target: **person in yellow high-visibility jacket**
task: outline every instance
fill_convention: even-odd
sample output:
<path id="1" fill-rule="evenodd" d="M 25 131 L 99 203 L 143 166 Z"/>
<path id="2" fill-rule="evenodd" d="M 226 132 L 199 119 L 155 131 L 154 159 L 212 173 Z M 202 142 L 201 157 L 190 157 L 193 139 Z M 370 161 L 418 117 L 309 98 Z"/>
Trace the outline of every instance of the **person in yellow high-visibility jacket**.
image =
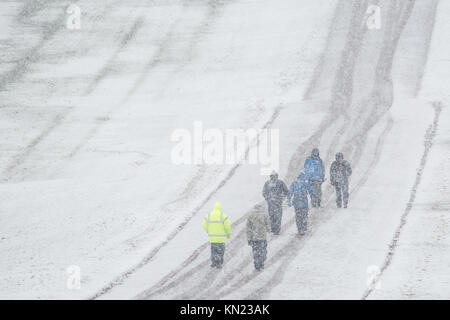
<path id="1" fill-rule="evenodd" d="M 211 267 L 221 268 L 223 263 L 223 259 L 225 250 L 225 244 L 226 238 L 231 238 L 231 226 L 230 221 L 225 213 L 222 212 L 222 208 L 220 202 L 216 202 L 213 209 L 205 218 L 203 222 L 203 228 L 208 234 L 211 245 Z"/>

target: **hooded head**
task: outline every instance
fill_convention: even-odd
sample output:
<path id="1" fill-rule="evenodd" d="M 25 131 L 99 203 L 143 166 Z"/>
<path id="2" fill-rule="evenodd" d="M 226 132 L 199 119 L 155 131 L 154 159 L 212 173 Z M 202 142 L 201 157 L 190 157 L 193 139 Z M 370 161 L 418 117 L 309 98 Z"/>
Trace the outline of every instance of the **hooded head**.
<path id="1" fill-rule="evenodd" d="M 301 181 L 304 181 L 306 178 L 305 174 L 302 172 L 298 175 L 298 178 L 297 179 Z"/>
<path id="2" fill-rule="evenodd" d="M 271 171 L 273 172 L 270 174 L 270 180 L 275 181 L 278 179 L 278 175 L 275 171 Z"/>
<path id="3" fill-rule="evenodd" d="M 319 150 L 318 148 L 314 148 L 311 153 L 311 156 L 314 158 L 319 158 Z"/>
<path id="4" fill-rule="evenodd" d="M 214 206 L 214 210 L 221 211 L 222 210 L 221 203 L 220 202 L 216 202 Z"/>
<path id="5" fill-rule="evenodd" d="M 344 158 L 343 154 L 341 152 L 337 152 L 339 153 L 336 153 L 335 157 L 337 161 L 342 161 Z"/>

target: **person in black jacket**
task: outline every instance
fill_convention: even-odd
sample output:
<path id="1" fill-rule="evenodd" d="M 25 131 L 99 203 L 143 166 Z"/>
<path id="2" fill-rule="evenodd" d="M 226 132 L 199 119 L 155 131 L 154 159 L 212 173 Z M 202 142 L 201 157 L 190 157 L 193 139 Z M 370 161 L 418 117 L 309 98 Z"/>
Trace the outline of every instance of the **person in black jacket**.
<path id="1" fill-rule="evenodd" d="M 268 210 L 271 226 L 271 232 L 278 236 L 281 228 L 282 212 L 282 203 L 288 192 L 287 186 L 283 181 L 278 179 L 278 174 L 274 171 L 270 174 L 270 178 L 264 185 L 263 192 L 263 196 L 268 204 Z"/>
<path id="2" fill-rule="evenodd" d="M 352 170 L 349 162 L 345 160 L 343 155 L 340 151 L 335 156 L 336 160 L 332 164 L 330 168 L 330 179 L 331 184 L 335 187 L 336 193 L 336 199 L 337 207 L 341 209 L 343 201 L 344 208 L 347 208 L 349 196 L 349 178 L 352 174 Z"/>

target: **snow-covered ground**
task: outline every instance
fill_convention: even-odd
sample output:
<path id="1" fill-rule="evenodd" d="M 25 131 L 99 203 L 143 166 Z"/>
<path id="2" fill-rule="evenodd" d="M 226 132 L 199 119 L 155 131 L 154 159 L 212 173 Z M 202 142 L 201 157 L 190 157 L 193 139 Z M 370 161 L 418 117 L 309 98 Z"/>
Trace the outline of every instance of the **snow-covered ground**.
<path id="1" fill-rule="evenodd" d="M 0 298 L 141 298 L 148 299 L 171 298 L 359 299 L 364 298 L 450 298 L 450 285 L 446 270 L 450 263 L 447 247 L 449 198 L 447 192 L 449 158 L 449 47 L 446 43 L 450 13 L 450 3 L 427 0 L 405 1 L 381 1 L 381 29 L 366 28 L 368 1 L 320 0 L 151 1 L 75 1 L 81 10 L 81 30 L 66 29 L 68 2 L 23 0 L 0 3 L 0 95 L 1 131 L 0 160 Z M 342 150 L 353 166 L 350 207 L 345 210 L 335 210 L 333 190 L 328 186 L 324 189 L 325 208 L 310 211 L 310 228 L 303 240 L 296 237 L 292 208 L 284 208 L 282 235 L 271 239 L 265 272 L 255 274 L 243 229 L 246 216 L 251 210 L 266 210 L 260 194 L 265 179 L 256 165 L 175 165 L 171 160 L 172 134 L 177 128 L 192 130 L 196 119 L 206 128 L 267 128 L 280 130 L 280 175 L 289 184 L 303 166 L 303 161 L 314 145 L 319 147 L 327 168 L 338 151 Z M 227 243 L 224 268 L 219 274 L 209 269 L 209 248 L 200 223 L 218 199 L 233 223 L 232 240 Z M 67 266 L 81 267 L 81 289 L 67 289 Z M 367 291 L 374 270 L 381 270 L 379 285 Z"/>
<path id="2" fill-rule="evenodd" d="M 390 265 L 381 279 L 378 290 L 374 291 L 372 299 L 450 299 L 450 258 L 449 254 L 450 242 L 449 236 L 450 232 L 450 200 L 449 196 L 450 170 L 450 116 L 449 112 L 450 94 L 450 86 L 448 82 L 450 75 L 450 47 L 446 40 L 448 36 L 446 30 L 450 29 L 450 3 L 446 1 L 439 1 L 435 24 L 435 29 L 431 45 L 421 91 L 419 96 L 430 101 L 441 101 L 441 112 L 427 158 L 426 165 L 421 173 L 420 184 L 417 188 L 414 201 L 400 237 L 397 249 Z"/>

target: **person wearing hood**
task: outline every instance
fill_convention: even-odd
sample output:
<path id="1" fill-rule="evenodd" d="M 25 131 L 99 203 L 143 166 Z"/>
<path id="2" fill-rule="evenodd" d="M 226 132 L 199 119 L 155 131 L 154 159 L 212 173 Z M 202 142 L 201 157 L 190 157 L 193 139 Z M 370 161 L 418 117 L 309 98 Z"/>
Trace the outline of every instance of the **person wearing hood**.
<path id="1" fill-rule="evenodd" d="M 325 171 L 324 166 L 322 160 L 319 155 L 319 149 L 315 147 L 312 151 L 311 156 L 307 158 L 304 164 L 304 170 L 306 178 L 314 191 L 314 195 L 311 198 L 311 203 L 312 207 L 320 207 L 321 203 L 321 199 L 322 193 L 321 186 L 324 181 Z"/>
<path id="2" fill-rule="evenodd" d="M 335 158 L 337 159 L 332 164 L 330 168 L 330 180 L 331 184 L 335 187 L 336 193 L 336 199 L 337 207 L 341 209 L 343 201 L 344 208 L 347 208 L 349 196 L 349 178 L 352 174 L 352 170 L 349 162 L 345 160 L 343 155 L 341 152 L 337 152 Z"/>
<path id="3" fill-rule="evenodd" d="M 221 268 L 223 264 L 223 261 L 225 249 L 225 243 L 226 239 L 230 239 L 231 233 L 231 226 L 230 221 L 226 214 L 222 212 L 221 202 L 216 202 L 212 211 L 207 215 L 205 217 L 203 221 L 203 229 L 208 233 L 209 239 L 211 246 L 211 267 Z"/>
<path id="4" fill-rule="evenodd" d="M 267 253 L 267 233 L 271 231 L 270 223 L 268 214 L 259 207 L 250 214 L 247 220 L 246 229 L 248 243 L 252 248 L 255 269 L 259 271 L 264 268 L 264 263 L 266 259 Z"/>
<path id="5" fill-rule="evenodd" d="M 274 170 L 270 175 L 270 179 L 264 184 L 263 191 L 263 196 L 267 202 L 268 206 L 268 210 L 271 226 L 271 232 L 277 235 L 280 233 L 282 216 L 282 203 L 288 192 L 287 186 L 282 180 L 278 179 L 278 175 Z"/>
<path id="6" fill-rule="evenodd" d="M 297 179 L 290 186 L 288 194 L 288 206 L 294 206 L 296 217 L 296 222 L 298 230 L 299 235 L 305 235 L 307 228 L 307 223 L 309 206 L 308 201 L 308 193 L 310 196 L 314 194 L 314 192 L 308 182 L 306 181 L 306 177 L 304 173 L 300 173 Z"/>

